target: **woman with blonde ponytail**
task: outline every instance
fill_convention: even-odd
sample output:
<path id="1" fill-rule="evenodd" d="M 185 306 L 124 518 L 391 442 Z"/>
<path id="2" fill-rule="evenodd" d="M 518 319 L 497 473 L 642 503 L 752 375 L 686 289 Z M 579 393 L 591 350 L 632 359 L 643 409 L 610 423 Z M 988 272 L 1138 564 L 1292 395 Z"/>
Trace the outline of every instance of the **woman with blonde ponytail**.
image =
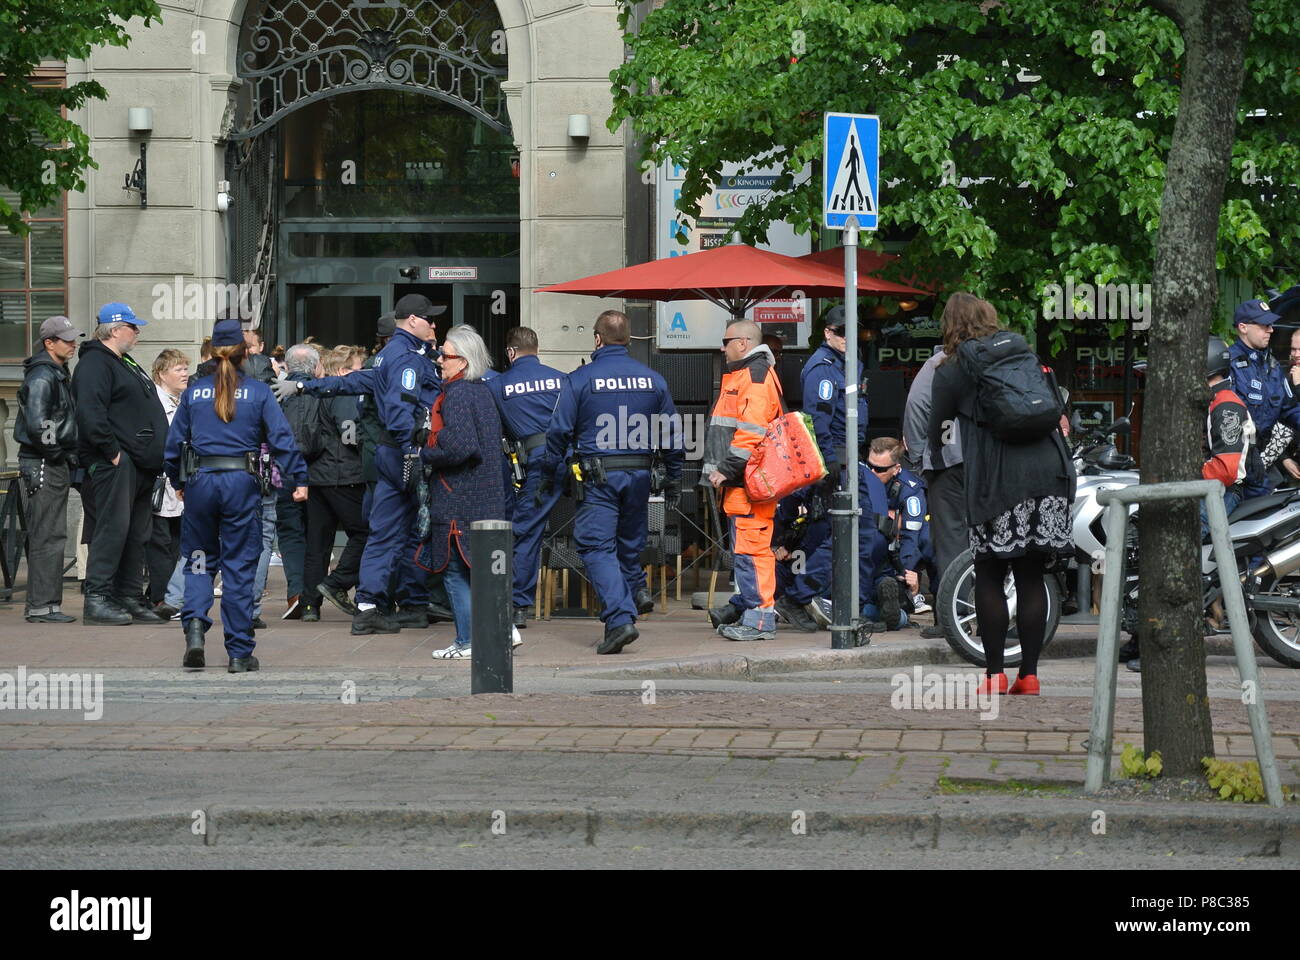
<path id="1" fill-rule="evenodd" d="M 204 639 L 212 623 L 213 579 L 219 569 L 223 578 L 221 613 L 230 673 L 257 671 L 260 665 L 253 653 L 253 586 L 261 545 L 261 517 L 262 477 L 269 483 L 270 464 L 258 453 L 264 443 L 274 455 L 282 475 L 294 483 L 294 501 L 307 500 L 307 469 L 292 432 L 269 386 L 240 371 L 247 350 L 238 320 L 217 320 L 211 339 L 214 372 L 191 383 L 183 394 L 168 435 L 164 468 L 184 507 L 181 535 L 186 590 L 181 615 L 186 644 L 182 666 L 193 669 L 205 668 Z"/>

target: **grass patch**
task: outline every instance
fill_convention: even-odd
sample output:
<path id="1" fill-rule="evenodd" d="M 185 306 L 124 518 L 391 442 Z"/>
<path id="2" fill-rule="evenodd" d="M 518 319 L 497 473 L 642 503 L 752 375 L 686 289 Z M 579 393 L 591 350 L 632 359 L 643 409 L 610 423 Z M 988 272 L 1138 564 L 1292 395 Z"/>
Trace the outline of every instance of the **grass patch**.
<path id="1" fill-rule="evenodd" d="M 959 795 L 982 794 L 1059 796 L 1071 793 L 1076 785 L 1059 782 L 1045 781 L 1026 782 L 1013 779 L 999 782 L 976 780 L 955 780 L 946 776 L 941 776 L 938 781 L 941 795 Z"/>

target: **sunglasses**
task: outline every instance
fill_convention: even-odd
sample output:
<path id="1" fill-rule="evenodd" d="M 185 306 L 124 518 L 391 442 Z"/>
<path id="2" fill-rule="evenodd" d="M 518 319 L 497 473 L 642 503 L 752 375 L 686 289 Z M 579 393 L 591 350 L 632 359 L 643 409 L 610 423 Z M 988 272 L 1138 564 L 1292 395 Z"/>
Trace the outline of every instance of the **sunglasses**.
<path id="1" fill-rule="evenodd" d="M 868 465 L 873 472 L 880 473 L 886 472 L 892 469 L 896 465 L 892 464 L 883 466 L 879 466 L 875 464 L 868 463 Z"/>
<path id="2" fill-rule="evenodd" d="M 464 358 L 458 355 L 454 355 L 448 354 L 443 351 L 440 355 L 438 359 L 442 361 L 464 359 Z"/>
<path id="3" fill-rule="evenodd" d="M 723 347 L 726 347 L 731 342 L 738 340 L 749 340 L 749 337 L 738 336 L 740 337 L 724 337 L 722 341 Z"/>

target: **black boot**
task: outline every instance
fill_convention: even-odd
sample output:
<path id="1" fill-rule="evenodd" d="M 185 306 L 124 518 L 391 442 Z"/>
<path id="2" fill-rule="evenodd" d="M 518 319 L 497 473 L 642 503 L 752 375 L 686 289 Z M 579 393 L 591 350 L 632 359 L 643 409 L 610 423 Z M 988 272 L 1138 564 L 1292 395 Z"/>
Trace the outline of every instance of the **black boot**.
<path id="1" fill-rule="evenodd" d="M 183 661 L 183 668 L 201 669 L 205 667 L 205 660 L 204 645 L 206 628 L 202 621 L 197 618 L 193 618 L 185 624 L 184 630 L 186 646 Z"/>
<path id="2" fill-rule="evenodd" d="M 744 612 L 729 602 L 718 607 L 712 608 L 708 611 L 709 621 L 714 629 L 739 622 Z"/>
<path id="3" fill-rule="evenodd" d="M 634 603 L 638 615 L 642 615 L 654 612 L 655 604 L 652 593 L 647 588 L 643 588 L 635 592 Z"/>
<path id="4" fill-rule="evenodd" d="M 597 654 L 618 654 L 623 647 L 637 639 L 639 634 L 634 625 L 630 623 L 615 627 L 606 629 L 603 639 L 597 649 Z"/>
<path id="5" fill-rule="evenodd" d="M 118 601 L 118 605 L 131 616 L 133 622 L 139 624 L 162 624 L 168 622 L 167 619 L 158 614 L 155 610 L 144 601 L 134 597 L 128 597 Z"/>
<path id="6" fill-rule="evenodd" d="M 132 615 L 106 596 L 86 594 L 83 615 L 83 622 L 87 624 L 108 625 L 130 625 L 133 621 Z"/>
<path id="7" fill-rule="evenodd" d="M 354 616 L 351 627 L 351 635 L 389 634 L 400 632 L 400 627 L 386 618 L 377 607 L 365 610 L 361 610 Z"/>
<path id="8" fill-rule="evenodd" d="M 251 672 L 257 672 L 260 668 L 260 664 L 256 657 L 250 654 L 249 656 L 242 658 L 231 658 L 228 665 L 228 673 Z"/>
<path id="9" fill-rule="evenodd" d="M 513 615 L 513 625 L 519 629 L 525 629 L 530 615 L 533 609 L 530 604 L 525 606 L 514 606 L 512 611 Z"/>
<path id="10" fill-rule="evenodd" d="M 402 629 L 410 628 L 425 629 L 429 624 L 427 605 L 416 607 L 399 607 L 395 616 L 389 619 L 394 622 Z"/>

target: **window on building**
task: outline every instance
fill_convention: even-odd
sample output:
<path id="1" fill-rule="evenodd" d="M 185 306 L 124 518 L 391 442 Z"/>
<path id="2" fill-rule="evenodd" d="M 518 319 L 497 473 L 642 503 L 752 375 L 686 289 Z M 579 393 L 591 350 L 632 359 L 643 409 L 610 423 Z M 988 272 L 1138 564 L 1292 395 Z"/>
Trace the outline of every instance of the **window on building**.
<path id="1" fill-rule="evenodd" d="M 33 352 L 33 341 L 46 317 L 67 314 L 66 221 L 66 196 L 61 196 L 54 205 L 23 216 L 31 232 L 22 238 L 0 228 L 0 360 L 15 360 L 25 358 Z M 17 194 L 0 186 L 0 194 L 15 210 L 19 203 Z M 38 84 L 62 84 L 62 77 L 43 77 L 33 81 Z"/>

